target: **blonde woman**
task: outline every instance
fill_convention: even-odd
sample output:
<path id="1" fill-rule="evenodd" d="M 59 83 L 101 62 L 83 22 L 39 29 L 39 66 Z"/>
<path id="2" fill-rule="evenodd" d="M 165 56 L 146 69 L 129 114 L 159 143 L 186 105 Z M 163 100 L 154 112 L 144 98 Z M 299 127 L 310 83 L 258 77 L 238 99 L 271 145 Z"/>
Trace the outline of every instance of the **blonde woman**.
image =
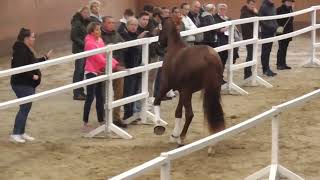
<path id="1" fill-rule="evenodd" d="M 91 22 L 97 22 L 102 23 L 102 16 L 100 14 L 101 2 L 97 0 L 92 0 L 92 2 L 91 0 L 89 4 L 91 15 L 90 13 L 90 18 Z"/>

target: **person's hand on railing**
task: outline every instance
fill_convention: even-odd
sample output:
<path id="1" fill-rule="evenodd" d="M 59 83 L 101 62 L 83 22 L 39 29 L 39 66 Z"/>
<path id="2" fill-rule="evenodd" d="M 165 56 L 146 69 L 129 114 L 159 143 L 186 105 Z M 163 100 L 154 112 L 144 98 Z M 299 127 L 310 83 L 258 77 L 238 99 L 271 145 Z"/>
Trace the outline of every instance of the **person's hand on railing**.
<path id="1" fill-rule="evenodd" d="M 39 79 L 39 75 L 33 75 L 33 78 L 32 79 L 36 81 L 37 80 Z"/>
<path id="2" fill-rule="evenodd" d="M 149 33 L 149 31 L 145 31 L 143 32 L 137 37 L 138 39 L 146 37 L 147 33 Z"/>
<path id="3" fill-rule="evenodd" d="M 221 27 L 220 32 L 222 32 L 223 33 L 227 31 L 229 29 L 226 27 L 222 28 Z"/>
<path id="4" fill-rule="evenodd" d="M 127 70 L 126 69 L 124 66 L 117 65 L 119 66 L 116 66 L 115 71 L 114 69 L 115 72 Z"/>

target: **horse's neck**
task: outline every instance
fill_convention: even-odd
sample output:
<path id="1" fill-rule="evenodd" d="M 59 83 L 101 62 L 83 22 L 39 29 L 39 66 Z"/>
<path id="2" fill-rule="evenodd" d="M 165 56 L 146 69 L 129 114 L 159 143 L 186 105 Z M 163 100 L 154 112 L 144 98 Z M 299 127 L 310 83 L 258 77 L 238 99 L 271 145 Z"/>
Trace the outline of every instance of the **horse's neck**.
<path id="1" fill-rule="evenodd" d="M 187 44 L 180 38 L 182 37 L 177 37 L 179 38 L 173 38 L 169 39 L 168 45 L 168 49 L 171 50 L 177 51 L 187 46 Z"/>

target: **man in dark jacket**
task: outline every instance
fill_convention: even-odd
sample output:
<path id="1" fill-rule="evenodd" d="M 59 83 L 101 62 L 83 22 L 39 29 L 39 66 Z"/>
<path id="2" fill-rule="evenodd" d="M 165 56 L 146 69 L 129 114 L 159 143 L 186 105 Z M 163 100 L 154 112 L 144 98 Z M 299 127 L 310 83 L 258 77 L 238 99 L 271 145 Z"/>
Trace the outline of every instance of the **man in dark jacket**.
<path id="1" fill-rule="evenodd" d="M 263 70 L 263 74 L 270 77 L 277 75 L 277 73 L 274 73 L 270 68 L 269 63 L 270 59 L 270 55 L 272 48 L 273 43 L 271 41 L 270 43 L 266 43 L 262 45 L 261 56 L 261 61 Z M 267 38 L 274 37 L 278 25 L 276 20 L 267 20 L 265 21 L 260 21 L 261 27 L 261 38 L 263 39 Z M 271 16 L 276 15 L 276 10 L 274 5 L 273 0 L 264 0 L 260 8 L 259 13 L 260 16 Z"/>
<path id="2" fill-rule="evenodd" d="M 258 16 L 258 12 L 256 8 L 255 7 L 255 0 L 247 0 L 247 3 L 241 9 L 241 13 L 240 18 L 249 18 L 253 17 Z M 254 29 L 253 23 L 248 23 L 246 24 L 241 24 L 242 36 L 244 40 L 251 39 L 253 38 L 253 27 Z M 246 62 L 251 61 L 252 61 L 253 57 L 253 46 L 254 45 L 250 44 L 246 46 L 247 51 L 247 55 Z M 252 74 L 251 67 L 246 67 L 244 70 L 244 79 L 249 78 Z"/>
<path id="3" fill-rule="evenodd" d="M 84 41 L 86 34 L 87 36 L 87 32 L 86 28 L 89 22 L 90 15 L 89 8 L 84 6 L 81 10 L 74 15 L 71 21 L 72 28 L 71 29 L 71 39 L 73 43 L 72 44 L 72 53 L 76 54 L 84 51 Z M 85 59 L 79 59 L 75 61 L 75 68 L 73 76 L 73 83 L 81 81 L 84 79 L 84 67 Z M 85 100 L 84 88 L 73 89 L 73 99 L 76 100 Z"/>
<path id="4" fill-rule="evenodd" d="M 199 1 L 195 0 L 196 1 L 193 1 L 191 5 L 191 9 L 188 14 L 189 17 L 197 27 L 200 27 L 200 15 L 201 3 Z"/>
<path id="5" fill-rule="evenodd" d="M 106 45 L 110 44 L 114 44 L 124 42 L 123 38 L 121 37 L 119 33 L 115 31 L 115 21 L 113 17 L 110 16 L 106 16 L 102 18 L 101 35 L 101 37 Z M 123 78 L 120 78 L 113 80 L 114 100 L 118 100 L 122 98 L 123 96 L 124 80 Z M 114 108 L 113 115 L 114 121 L 113 119 L 114 124 L 120 127 L 126 128 L 127 126 L 128 125 L 122 123 L 121 118 L 120 107 Z M 118 51 L 113 51 L 113 57 L 118 60 L 118 62 L 122 65 L 124 65 L 124 50 L 116 50 Z"/>
<path id="6" fill-rule="evenodd" d="M 279 43 L 279 48 L 277 54 L 277 69 L 280 70 L 290 69 L 292 68 L 288 66 L 286 62 L 287 49 L 290 41 L 292 41 L 292 38 L 287 38 L 289 39 L 280 40 Z M 278 19 L 278 25 L 284 27 L 283 34 L 293 32 L 293 21 L 294 17 L 288 17 L 290 18 Z M 278 15 L 283 14 L 285 14 L 293 12 L 293 8 L 292 8 L 294 0 L 282 0 L 283 4 L 278 8 L 277 9 L 277 13 Z"/>

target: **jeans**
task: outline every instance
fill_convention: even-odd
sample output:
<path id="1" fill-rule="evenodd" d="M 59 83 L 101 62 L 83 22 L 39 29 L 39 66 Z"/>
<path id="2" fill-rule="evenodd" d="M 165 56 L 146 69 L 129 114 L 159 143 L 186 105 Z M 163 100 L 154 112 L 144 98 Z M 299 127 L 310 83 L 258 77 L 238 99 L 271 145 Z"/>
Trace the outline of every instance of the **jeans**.
<path id="1" fill-rule="evenodd" d="M 85 59 L 79 59 L 75 61 L 75 67 L 73 77 L 73 83 L 81 81 L 84 79 L 84 71 Z M 75 89 L 73 91 L 74 96 L 77 96 L 84 95 L 84 89 L 82 86 L 81 88 Z"/>
<path id="2" fill-rule="evenodd" d="M 28 103 L 20 105 L 20 107 L 15 119 L 14 127 L 13 132 L 14 135 L 21 135 L 25 133 L 25 129 L 27 118 L 32 106 L 32 103 Z M 31 86 L 19 85 L 12 85 L 12 88 L 18 98 L 20 98 L 28 96 L 35 94 L 35 88 Z"/>
<path id="3" fill-rule="evenodd" d="M 132 96 L 138 94 L 141 90 L 141 74 L 133 74 L 135 75 L 128 76 L 124 78 L 124 97 L 127 97 Z M 131 103 L 124 105 L 124 116 L 123 118 L 124 120 L 130 117 L 136 112 L 140 112 L 141 110 L 141 102 L 134 102 L 132 103 Z"/>
<path id="4" fill-rule="evenodd" d="M 253 59 L 253 46 L 254 45 L 250 44 L 246 46 L 247 51 L 247 55 L 246 62 L 252 61 Z M 245 79 L 251 76 L 252 76 L 252 74 L 251 67 L 245 67 L 244 72 L 244 77 Z"/>
<path id="5" fill-rule="evenodd" d="M 84 123 L 88 123 L 90 111 L 92 103 L 94 100 L 95 97 L 96 99 L 96 104 L 97 118 L 99 122 L 103 122 L 104 120 L 104 107 L 103 84 L 104 83 L 100 82 L 95 84 L 89 85 L 87 87 L 87 94 L 85 102 L 84 107 L 83 119 Z M 98 76 L 92 73 L 88 73 L 87 75 L 86 73 L 86 79 L 97 77 Z"/>

